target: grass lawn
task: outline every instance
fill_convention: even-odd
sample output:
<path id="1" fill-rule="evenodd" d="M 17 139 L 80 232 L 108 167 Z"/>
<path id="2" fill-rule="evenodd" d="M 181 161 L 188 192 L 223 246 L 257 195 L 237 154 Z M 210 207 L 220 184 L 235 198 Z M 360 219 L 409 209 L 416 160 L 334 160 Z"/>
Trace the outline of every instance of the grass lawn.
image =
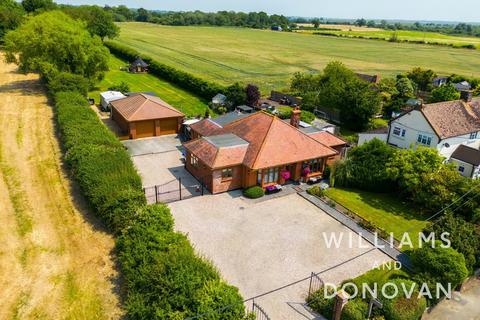
<path id="1" fill-rule="evenodd" d="M 237 81 L 244 84 L 256 83 L 265 95 L 272 89 L 280 89 L 288 86 L 294 72 L 320 72 L 331 60 L 339 60 L 357 72 L 379 74 L 384 77 L 407 71 L 415 67 L 431 68 L 441 75 L 462 74 L 469 76 L 480 76 L 480 51 L 435 46 L 349 38 L 337 38 L 326 36 L 229 27 L 165 26 L 148 23 L 127 22 L 119 24 L 121 30 L 119 39 L 114 40 L 133 48 L 161 62 L 205 79 L 227 85 Z"/>
<path id="2" fill-rule="evenodd" d="M 326 195 L 344 207 L 354 212 L 363 218 L 373 223 L 378 227 L 388 232 L 393 232 L 395 238 L 400 240 L 405 232 L 408 231 L 414 244 L 418 244 L 418 234 L 428 225 L 422 216 L 416 210 L 400 200 L 393 194 L 384 194 L 348 189 L 331 188 L 326 191 Z"/>
<path id="3" fill-rule="evenodd" d="M 147 74 L 133 74 L 125 71 L 121 71 L 120 68 L 129 64 L 111 55 L 109 64 L 110 70 L 106 73 L 105 77 L 97 86 L 94 90 L 89 93 L 89 96 L 95 98 L 96 102 L 99 102 L 99 93 L 108 89 L 111 85 L 120 83 L 121 81 L 128 83 L 132 92 L 154 92 L 162 99 L 170 104 L 189 117 L 200 115 L 204 115 L 207 105 L 202 99 L 172 84 L 153 75 Z"/>

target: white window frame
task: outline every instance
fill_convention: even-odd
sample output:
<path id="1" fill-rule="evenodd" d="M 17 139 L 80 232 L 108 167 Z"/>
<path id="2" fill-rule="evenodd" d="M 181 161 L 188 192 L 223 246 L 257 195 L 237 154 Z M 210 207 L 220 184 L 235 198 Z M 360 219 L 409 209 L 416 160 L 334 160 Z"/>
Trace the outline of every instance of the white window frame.
<path id="1" fill-rule="evenodd" d="M 221 172 L 223 182 L 225 180 L 229 180 L 233 179 L 233 168 L 223 168 Z"/>
<path id="2" fill-rule="evenodd" d="M 392 133 L 395 136 L 400 138 L 404 138 L 406 134 L 406 129 L 403 128 L 398 126 L 394 126 Z M 399 132 L 396 132 L 397 131 Z"/>
<path id="3" fill-rule="evenodd" d="M 426 146 L 431 146 L 431 145 L 433 138 L 434 137 L 425 134 L 419 133 L 417 137 L 417 143 Z"/>
<path id="4" fill-rule="evenodd" d="M 194 167 L 198 167 L 198 159 L 195 155 L 191 154 L 190 157 L 190 164 Z"/>
<path id="5" fill-rule="evenodd" d="M 462 165 L 459 165 L 458 167 L 458 171 L 462 173 L 464 173 L 465 169 L 466 168 Z"/>

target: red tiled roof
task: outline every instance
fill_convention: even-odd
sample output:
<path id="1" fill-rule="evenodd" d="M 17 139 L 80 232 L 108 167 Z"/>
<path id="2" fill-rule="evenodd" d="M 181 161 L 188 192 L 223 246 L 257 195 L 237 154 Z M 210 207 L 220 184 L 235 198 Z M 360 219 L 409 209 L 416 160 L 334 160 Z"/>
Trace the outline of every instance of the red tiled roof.
<path id="1" fill-rule="evenodd" d="M 220 126 L 209 119 L 204 119 L 200 121 L 191 125 L 190 128 L 201 135 L 202 136 L 209 136 L 215 134 L 219 132 L 221 128 Z"/>
<path id="2" fill-rule="evenodd" d="M 333 147 L 347 144 L 347 142 L 331 133 L 327 131 L 318 131 L 320 132 L 311 133 L 310 136 L 311 137 L 316 140 L 328 146 L 329 147 Z"/>
<path id="3" fill-rule="evenodd" d="M 231 133 L 247 141 L 248 145 L 242 161 L 244 165 L 252 169 L 260 169 L 282 165 L 312 159 L 332 156 L 337 154 L 337 152 L 319 141 L 302 132 L 296 128 L 276 117 L 264 112 L 257 112 L 247 117 L 240 119 L 229 124 L 214 133 L 221 134 Z M 206 163 L 217 164 L 216 155 L 212 155 L 214 152 L 210 147 L 206 148 L 204 142 L 193 142 L 186 143 L 185 147 Z M 231 154 L 235 153 L 235 157 L 241 157 L 241 151 L 231 151 Z"/>
<path id="4" fill-rule="evenodd" d="M 474 98 L 471 102 L 467 103 L 462 100 L 459 100 L 427 104 L 422 107 L 421 111 L 434 130 L 441 139 L 462 135 L 477 131 L 480 131 L 480 98 Z"/>
<path id="5" fill-rule="evenodd" d="M 145 94 L 142 93 L 111 102 L 112 107 L 125 118 L 128 122 L 137 121 L 159 119 L 177 117 L 183 117 L 184 115 L 166 102 L 157 97 Z"/>

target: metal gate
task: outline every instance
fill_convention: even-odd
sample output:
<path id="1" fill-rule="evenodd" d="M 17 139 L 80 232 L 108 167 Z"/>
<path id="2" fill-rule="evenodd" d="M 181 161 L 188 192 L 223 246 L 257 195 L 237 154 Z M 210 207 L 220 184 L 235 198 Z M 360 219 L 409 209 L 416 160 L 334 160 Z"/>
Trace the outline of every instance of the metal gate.
<path id="1" fill-rule="evenodd" d="M 319 290 L 324 286 L 324 282 L 323 281 L 316 273 L 312 272 L 311 274 L 309 286 L 308 295 L 309 296 L 313 293 Z"/>
<path id="2" fill-rule="evenodd" d="M 258 320 L 270 320 L 270 318 L 266 312 L 254 301 L 253 300 L 252 307 L 252 313 L 256 314 L 255 315 L 255 319 Z"/>
<path id="3" fill-rule="evenodd" d="M 182 183 L 182 178 L 178 178 L 165 183 L 160 185 L 156 185 L 151 187 L 145 187 L 143 188 L 145 196 L 147 199 L 147 203 L 151 204 L 154 203 L 168 203 L 182 200 L 191 198 L 197 196 L 203 196 L 205 191 L 204 185 L 200 182 L 196 181 L 196 179 L 194 183 L 190 183 L 186 185 Z"/>

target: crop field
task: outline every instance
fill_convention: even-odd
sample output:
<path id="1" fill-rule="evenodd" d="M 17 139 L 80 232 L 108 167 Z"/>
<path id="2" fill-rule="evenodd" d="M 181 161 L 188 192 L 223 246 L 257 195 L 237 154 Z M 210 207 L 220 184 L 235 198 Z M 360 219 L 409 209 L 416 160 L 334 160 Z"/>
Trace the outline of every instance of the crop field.
<path id="1" fill-rule="evenodd" d="M 383 39 L 387 40 L 391 38 L 393 34 L 396 34 L 399 40 L 416 41 L 422 41 L 428 43 L 435 43 L 450 44 L 456 46 L 469 45 L 473 45 L 480 49 L 480 38 L 474 37 L 456 36 L 433 32 L 428 32 L 404 30 L 392 31 L 394 30 L 385 30 L 377 28 L 371 28 L 350 26 L 350 27 L 343 25 L 338 26 L 336 25 L 321 25 L 320 28 L 336 29 L 338 30 L 298 30 L 297 33 L 310 33 L 318 32 L 351 37 L 366 37 L 374 39 Z"/>
<path id="2" fill-rule="evenodd" d="M 133 74 L 119 69 L 129 64 L 111 55 L 109 65 L 110 70 L 106 73 L 105 77 L 89 95 L 99 103 L 99 93 L 107 90 L 110 86 L 124 82 L 128 84 L 131 92 L 154 92 L 163 100 L 170 104 L 188 116 L 204 115 L 207 105 L 202 99 L 168 82 L 149 74 Z"/>
<path id="3" fill-rule="evenodd" d="M 320 72 L 331 60 L 339 60 L 358 72 L 389 76 L 406 71 L 418 66 L 435 70 L 438 74 L 447 75 L 454 73 L 470 76 L 480 76 L 480 51 L 436 46 L 401 43 L 392 43 L 384 41 L 333 37 L 240 28 L 218 27 L 179 27 L 127 22 L 118 24 L 121 28 L 120 37 L 116 40 L 166 64 L 191 73 L 208 80 L 212 80 L 225 85 L 238 81 L 242 83 L 256 83 L 266 93 L 272 89 L 280 89 L 288 86 L 293 72 Z"/>

